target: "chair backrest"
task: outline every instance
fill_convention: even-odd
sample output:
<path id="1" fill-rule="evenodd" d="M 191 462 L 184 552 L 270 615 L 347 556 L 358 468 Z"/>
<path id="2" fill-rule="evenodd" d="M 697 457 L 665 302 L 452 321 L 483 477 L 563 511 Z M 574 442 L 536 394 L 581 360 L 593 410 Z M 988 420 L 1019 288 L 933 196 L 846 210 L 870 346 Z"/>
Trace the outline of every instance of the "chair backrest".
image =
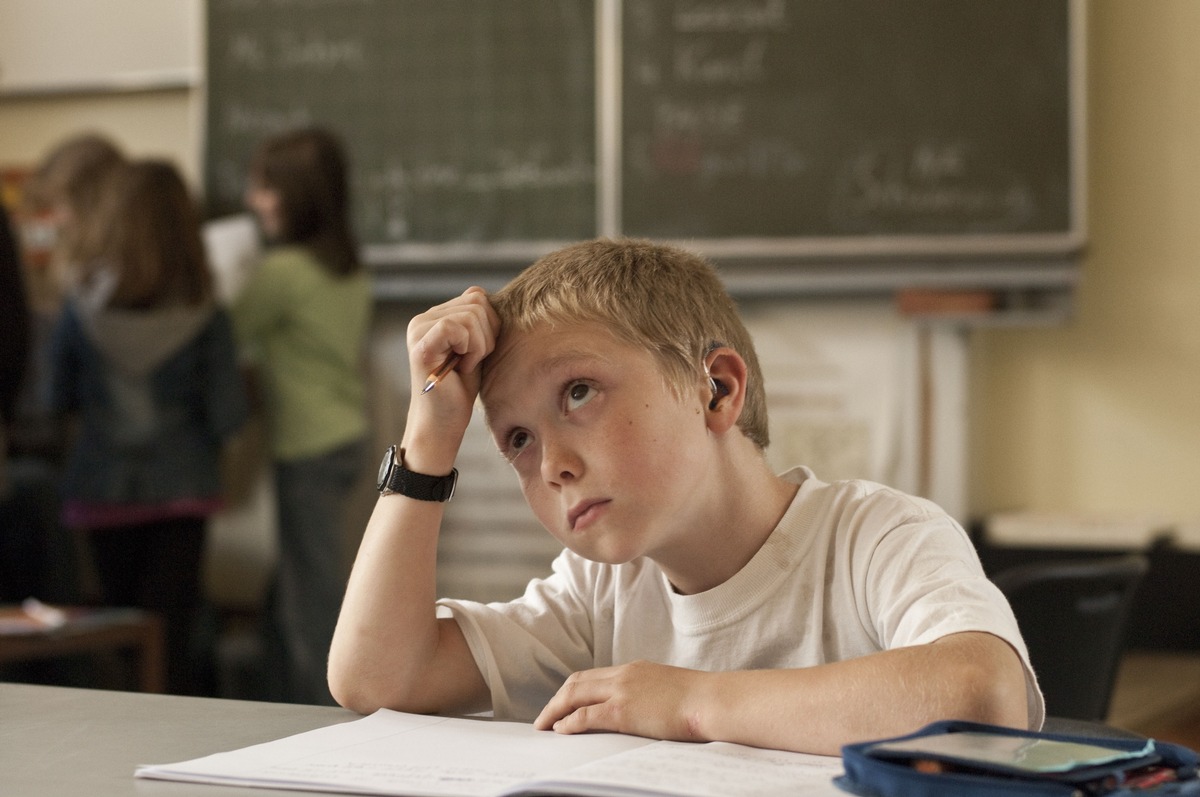
<path id="1" fill-rule="evenodd" d="M 1111 557 L 1041 562 L 1017 566 L 993 575 L 992 580 L 1006 596 L 1014 612 L 1045 699 L 1047 715 L 1103 722 L 1106 718 L 1125 641 L 1134 595 L 1148 568 L 1148 558 L 1140 553 Z"/>

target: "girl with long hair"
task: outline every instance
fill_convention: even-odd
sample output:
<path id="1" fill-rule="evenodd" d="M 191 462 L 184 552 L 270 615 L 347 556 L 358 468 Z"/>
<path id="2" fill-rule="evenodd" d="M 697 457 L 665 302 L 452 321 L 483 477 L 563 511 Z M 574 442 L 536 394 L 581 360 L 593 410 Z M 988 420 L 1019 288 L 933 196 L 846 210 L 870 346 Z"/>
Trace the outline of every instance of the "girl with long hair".
<path id="1" fill-rule="evenodd" d="M 269 246 L 264 257 L 233 305 L 235 331 L 253 367 L 255 394 L 260 395 L 267 418 L 276 489 L 279 562 L 263 609 L 270 698 L 290 702 L 332 704 L 326 678 L 326 662 L 348 569 L 344 563 L 342 527 L 347 497 L 366 464 L 367 419 L 365 405 L 364 355 L 372 305 L 370 282 L 360 263 L 349 216 L 348 168 L 339 139 L 324 129 L 302 129 L 271 137 L 261 144 L 250 166 L 246 203 L 255 214 Z"/>
<path id="2" fill-rule="evenodd" d="M 69 452 L 63 479 L 64 523 L 86 533 L 104 604 L 142 607 L 160 613 L 165 621 L 168 691 L 185 694 L 203 693 L 207 668 L 192 655 L 193 632 L 201 599 L 201 568 L 207 517 L 222 506 L 219 463 L 223 443 L 242 425 L 249 412 L 237 361 L 230 318 L 213 300 L 213 281 L 202 246 L 197 211 L 177 170 L 167 162 L 146 159 L 122 165 L 97 209 L 105 232 L 96 242 L 93 257 L 80 265 L 78 284 L 68 295 L 51 338 L 51 398 L 55 411 L 77 415 L 77 431 Z"/>

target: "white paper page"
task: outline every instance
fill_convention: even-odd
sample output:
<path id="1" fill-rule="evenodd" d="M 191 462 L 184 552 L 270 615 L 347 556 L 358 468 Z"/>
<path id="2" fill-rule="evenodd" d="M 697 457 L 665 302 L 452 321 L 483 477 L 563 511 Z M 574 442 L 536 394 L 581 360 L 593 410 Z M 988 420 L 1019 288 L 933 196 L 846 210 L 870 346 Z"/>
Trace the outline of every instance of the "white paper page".
<path id="1" fill-rule="evenodd" d="M 247 213 L 207 221 L 202 228 L 202 236 L 207 256 L 215 278 L 217 296 L 224 304 L 230 304 L 239 294 L 257 263 L 262 248 L 260 243 L 256 224 L 253 217 Z"/>
<path id="2" fill-rule="evenodd" d="M 137 776 L 170 780 L 417 797 L 485 797 L 531 779 L 557 776 L 564 771 L 596 759 L 653 743 L 648 740 L 613 734 L 567 736 L 536 730 L 529 724 L 421 716 L 382 710 L 364 719 L 323 728 L 271 742 L 175 764 L 138 767 Z"/>
<path id="3" fill-rule="evenodd" d="M 798 795 L 845 795 L 831 781 L 844 770 L 840 758 L 761 749 L 726 743 L 693 744 L 661 741 L 581 766 L 561 777 L 546 780 L 515 790 L 516 794 L 531 792 L 598 797 L 623 797 L 649 792 L 704 797 L 794 797 Z"/>

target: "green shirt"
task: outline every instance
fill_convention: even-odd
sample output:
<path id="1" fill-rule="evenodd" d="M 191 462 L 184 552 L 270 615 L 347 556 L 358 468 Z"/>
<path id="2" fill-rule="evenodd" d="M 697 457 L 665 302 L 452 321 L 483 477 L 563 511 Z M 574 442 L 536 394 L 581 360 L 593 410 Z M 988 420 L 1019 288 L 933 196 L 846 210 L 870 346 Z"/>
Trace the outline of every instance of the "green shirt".
<path id="1" fill-rule="evenodd" d="M 232 309 L 235 332 L 245 354 L 257 363 L 267 405 L 272 453 L 277 460 L 293 460 L 322 454 L 363 437 L 367 432 L 364 379 L 365 342 L 370 320 L 372 304 L 370 277 L 364 272 L 341 278 L 324 269 L 309 250 L 302 247 L 288 246 L 270 250 L 237 298 Z"/>

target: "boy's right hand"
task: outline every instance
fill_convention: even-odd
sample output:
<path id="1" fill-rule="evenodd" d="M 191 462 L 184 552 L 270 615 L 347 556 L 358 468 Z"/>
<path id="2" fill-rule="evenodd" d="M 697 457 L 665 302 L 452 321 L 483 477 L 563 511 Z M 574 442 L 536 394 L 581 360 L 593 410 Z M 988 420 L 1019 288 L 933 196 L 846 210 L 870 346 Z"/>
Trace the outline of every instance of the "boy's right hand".
<path id="1" fill-rule="evenodd" d="M 449 472 L 471 416 L 473 404 L 480 388 L 480 362 L 493 351 L 500 328 L 500 321 L 483 288 L 471 287 L 462 294 L 413 318 L 408 325 L 407 338 L 412 386 L 412 395 L 404 438 L 408 466 L 420 472 L 431 473 Z M 459 361 L 432 390 L 422 394 L 428 376 L 450 358 L 458 355 Z"/>

